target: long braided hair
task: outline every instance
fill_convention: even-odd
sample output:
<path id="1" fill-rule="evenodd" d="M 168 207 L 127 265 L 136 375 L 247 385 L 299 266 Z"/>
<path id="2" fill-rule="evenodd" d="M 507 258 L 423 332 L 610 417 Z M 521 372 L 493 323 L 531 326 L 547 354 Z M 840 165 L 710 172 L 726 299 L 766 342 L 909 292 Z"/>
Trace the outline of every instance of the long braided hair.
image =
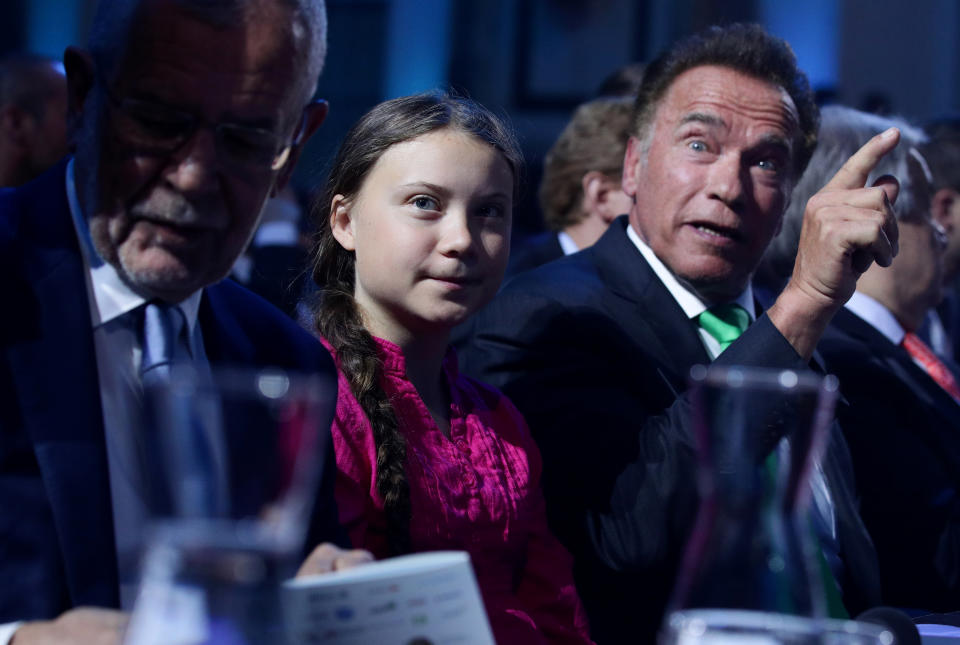
<path id="1" fill-rule="evenodd" d="M 410 552 L 410 492 L 405 470 L 406 447 L 392 404 L 381 386 L 382 366 L 375 341 L 365 327 L 353 296 L 355 285 L 355 254 L 341 247 L 332 234 L 330 220 L 332 201 L 337 194 L 352 200 L 358 194 L 368 173 L 383 153 L 391 146 L 437 130 L 448 128 L 474 136 L 501 152 L 514 174 L 514 193 L 518 193 L 522 156 L 513 133 L 499 118 L 473 100 L 443 92 L 432 92 L 390 100 L 376 106 L 356 123 L 347 134 L 335 158 L 323 193 L 314 210 L 318 227 L 312 251 L 313 279 L 322 291 L 314 310 L 315 328 L 333 347 L 352 391 L 371 424 L 376 448 L 376 488 L 384 503 L 389 548 L 394 555 Z"/>

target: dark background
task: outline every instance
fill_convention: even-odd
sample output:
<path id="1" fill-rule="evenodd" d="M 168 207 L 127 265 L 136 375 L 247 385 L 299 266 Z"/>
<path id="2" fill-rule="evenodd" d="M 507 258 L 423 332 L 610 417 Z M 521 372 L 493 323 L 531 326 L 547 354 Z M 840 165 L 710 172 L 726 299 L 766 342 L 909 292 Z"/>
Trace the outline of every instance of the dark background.
<path id="1" fill-rule="evenodd" d="M 759 22 L 794 45 L 801 65 L 821 93 L 849 106 L 876 108 L 920 121 L 958 109 L 960 97 L 960 2 L 949 0 L 328 0 L 329 55 L 318 93 L 331 102 L 330 118 L 310 144 L 294 180 L 299 190 L 310 193 L 323 178 L 325 165 L 347 127 L 377 101 L 440 86 L 457 88 L 511 119 L 520 135 L 528 163 L 525 199 L 517 213 L 517 234 L 524 235 L 540 226 L 534 198 L 543 156 L 578 102 L 592 97 L 603 78 L 621 64 L 648 60 L 672 41 L 712 23 L 739 20 Z M 84 43 L 95 0 L 0 0 L 0 54 L 21 49 L 59 56 L 67 44 Z"/>

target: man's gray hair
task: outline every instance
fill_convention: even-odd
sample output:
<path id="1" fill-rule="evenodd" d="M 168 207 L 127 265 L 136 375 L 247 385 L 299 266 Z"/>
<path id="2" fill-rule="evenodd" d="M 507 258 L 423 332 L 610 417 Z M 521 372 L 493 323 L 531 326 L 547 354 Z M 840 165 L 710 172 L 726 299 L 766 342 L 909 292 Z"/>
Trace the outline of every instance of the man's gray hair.
<path id="1" fill-rule="evenodd" d="M 763 269 L 782 278 L 790 277 L 797 252 L 806 202 L 829 181 L 849 158 L 873 136 L 891 127 L 897 127 L 901 133 L 899 145 L 881 159 L 866 181 L 869 187 L 879 176 L 892 175 L 898 179 L 900 188 L 894 209 L 898 219 L 916 216 L 917 196 L 914 173 L 910 171 L 910 165 L 919 166 L 927 173 L 926 163 L 916 150 L 928 140 L 921 129 L 897 117 L 880 116 L 840 106 L 822 107 L 817 146 L 806 169 L 792 192 L 789 205 L 784 215 L 781 231 L 771 242 L 762 261 Z"/>
<path id="2" fill-rule="evenodd" d="M 209 24 L 226 27 L 236 24 L 248 9 L 273 3 L 288 7 L 292 11 L 293 21 L 291 28 L 295 39 L 307 39 L 305 74 L 301 81 L 304 85 L 301 89 L 304 105 L 312 97 L 325 60 L 327 37 L 327 20 L 324 0 L 171 0 L 175 5 Z M 112 75 L 127 45 L 127 39 L 142 0 L 99 0 L 91 28 L 88 46 L 97 64 L 103 66 L 105 73 Z"/>

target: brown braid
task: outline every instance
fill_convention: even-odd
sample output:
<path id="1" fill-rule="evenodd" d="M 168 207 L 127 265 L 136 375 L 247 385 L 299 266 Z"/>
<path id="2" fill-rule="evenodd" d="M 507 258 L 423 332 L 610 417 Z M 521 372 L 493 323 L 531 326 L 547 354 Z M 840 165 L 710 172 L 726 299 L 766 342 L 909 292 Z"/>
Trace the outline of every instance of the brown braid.
<path id="1" fill-rule="evenodd" d="M 330 223 L 331 205 L 335 196 L 342 195 L 349 201 L 357 196 L 369 171 L 386 149 L 393 145 L 442 128 L 452 128 L 475 136 L 499 150 L 514 172 L 514 192 L 518 192 L 519 174 L 522 161 L 518 146 L 511 132 L 497 117 L 470 99 L 437 92 L 395 99 L 378 105 L 363 117 L 348 133 L 336 156 L 324 191 L 314 209 L 317 228 L 313 252 L 313 279 L 321 289 L 321 296 L 313 311 L 315 328 L 333 347 L 353 393 L 371 424 L 377 453 L 376 488 L 384 502 L 388 543 L 394 555 L 410 551 L 410 492 L 405 470 L 406 442 L 400 431 L 394 409 L 381 385 L 382 367 L 375 341 L 363 325 L 361 314 L 353 297 L 355 285 L 355 256 L 340 245 L 333 236 Z"/>

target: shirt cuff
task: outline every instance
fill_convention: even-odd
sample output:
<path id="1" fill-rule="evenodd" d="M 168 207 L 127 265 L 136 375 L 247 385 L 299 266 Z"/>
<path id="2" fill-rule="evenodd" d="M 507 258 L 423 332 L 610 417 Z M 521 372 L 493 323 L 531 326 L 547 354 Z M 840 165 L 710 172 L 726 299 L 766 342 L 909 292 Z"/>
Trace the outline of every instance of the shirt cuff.
<path id="1" fill-rule="evenodd" d="M 24 621 L 19 621 L 10 623 L 0 624 L 0 645 L 8 645 L 12 639 L 15 633 L 24 623 Z"/>

